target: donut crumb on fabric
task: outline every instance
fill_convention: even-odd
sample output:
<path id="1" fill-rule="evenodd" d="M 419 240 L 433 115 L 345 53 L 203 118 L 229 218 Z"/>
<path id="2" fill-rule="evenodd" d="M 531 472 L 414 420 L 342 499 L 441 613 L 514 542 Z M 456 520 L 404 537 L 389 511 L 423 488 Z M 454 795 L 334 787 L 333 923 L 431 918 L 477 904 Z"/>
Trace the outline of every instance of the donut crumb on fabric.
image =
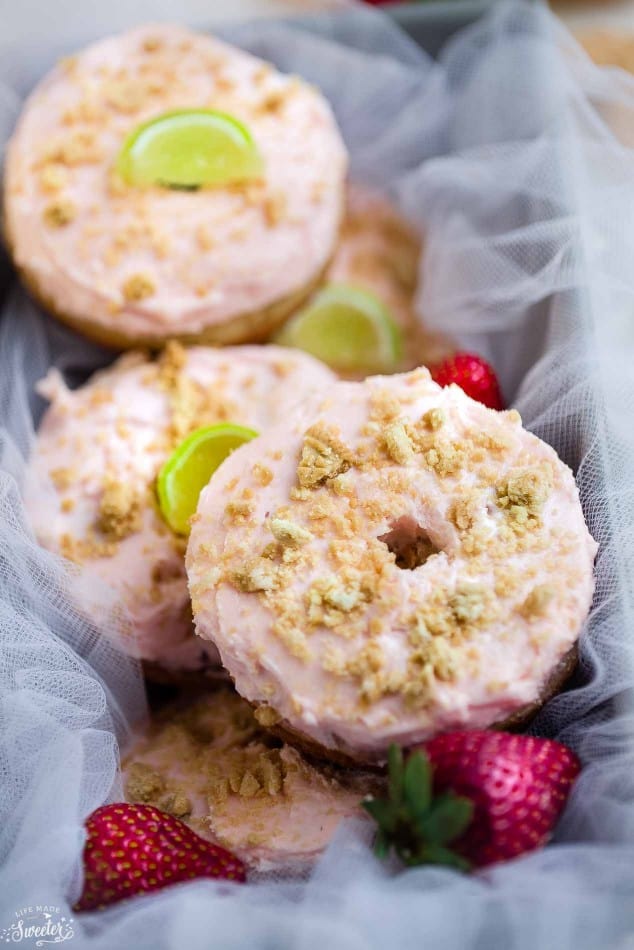
<path id="1" fill-rule="evenodd" d="M 165 791 L 165 781 L 163 776 L 153 768 L 141 762 L 133 764 L 127 777 L 126 790 L 129 797 L 135 801 L 149 803 Z"/>

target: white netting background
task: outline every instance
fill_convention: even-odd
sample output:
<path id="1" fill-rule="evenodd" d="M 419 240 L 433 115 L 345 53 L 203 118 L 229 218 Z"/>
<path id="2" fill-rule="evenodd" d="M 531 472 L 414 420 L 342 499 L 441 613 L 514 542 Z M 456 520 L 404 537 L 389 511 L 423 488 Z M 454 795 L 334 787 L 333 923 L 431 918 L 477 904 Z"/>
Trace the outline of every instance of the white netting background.
<path id="1" fill-rule="evenodd" d="M 75 921 L 74 946 L 138 948 L 346 948 L 566 948 L 634 948 L 634 717 L 632 708 L 634 611 L 634 376 L 630 363 L 634 352 L 634 154 L 634 80 L 593 67 L 546 11 L 536 6 L 502 4 L 484 21 L 455 38 L 437 66 L 378 15 L 360 11 L 322 21 L 317 35 L 287 26 L 260 23 L 231 33 L 243 45 L 320 84 L 333 103 L 352 152 L 354 174 L 387 188 L 427 233 L 420 306 L 429 324 L 448 331 L 495 359 L 506 393 L 533 431 L 550 441 L 576 471 L 591 531 L 601 544 L 595 607 L 581 642 L 581 664 L 572 690 L 550 701 L 533 728 L 572 744 L 585 766 L 553 846 L 524 859 L 471 878 L 436 869 L 417 869 L 393 877 L 373 860 L 359 827 L 344 828 L 307 883 L 270 880 L 231 891 L 200 881 Z M 0 856 L 0 929 L 20 907 L 46 903 L 66 907 L 79 893 L 83 817 L 117 791 L 117 743 L 145 709 L 139 671 L 72 611 L 69 594 L 77 580 L 34 544 L 21 513 L 19 484 L 39 410 L 32 383 L 54 362 L 76 381 L 105 360 L 104 354 L 54 324 L 14 290 L 0 322 Z M 24 85 L 13 64 L 0 91 L 0 128 L 9 128 Z"/>

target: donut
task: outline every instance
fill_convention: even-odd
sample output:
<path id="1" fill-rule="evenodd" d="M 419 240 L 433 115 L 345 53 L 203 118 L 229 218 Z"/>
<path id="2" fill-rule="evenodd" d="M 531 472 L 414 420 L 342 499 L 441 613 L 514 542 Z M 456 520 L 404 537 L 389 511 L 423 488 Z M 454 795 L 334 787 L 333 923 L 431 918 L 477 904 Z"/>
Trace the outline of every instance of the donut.
<path id="1" fill-rule="evenodd" d="M 424 368 L 409 373 L 336 384 L 325 394 L 308 396 L 283 423 L 231 455 L 201 494 L 188 545 L 186 562 L 197 634 L 215 643 L 240 695 L 266 711 L 274 727 L 328 757 L 368 763 L 384 762 L 390 742 L 409 747 L 447 730 L 491 727 L 544 699 L 545 686 L 558 683 L 592 601 L 595 544 L 586 527 L 573 474 L 549 446 L 524 429 L 517 411 L 495 412 L 474 401 L 455 385 L 440 389 Z M 263 466 L 270 472 L 264 487 L 256 479 Z"/>
<path id="2" fill-rule="evenodd" d="M 25 484 L 25 506 L 40 544 L 80 565 L 86 610 L 100 627 L 106 627 L 109 610 L 114 606 L 122 615 L 123 636 L 119 646 L 128 654 L 147 661 L 150 672 L 157 666 L 169 674 L 207 672 L 217 666 L 216 649 L 194 637 L 184 565 L 185 539 L 174 534 L 163 519 L 156 502 L 155 481 L 158 470 L 181 440 L 197 427 L 227 420 L 262 430 L 282 416 L 292 401 L 316 388 L 330 387 L 334 378 L 329 370 L 309 355 L 288 349 L 254 346 L 219 349 L 200 347 L 187 348 L 172 342 L 155 361 L 139 351 L 127 353 L 76 390 L 70 391 L 57 371 L 53 369 L 38 390 L 50 403 L 35 438 Z"/>
<path id="3" fill-rule="evenodd" d="M 437 362 L 449 355 L 453 348 L 445 338 L 426 330 L 416 310 L 419 262 L 422 251 L 422 239 L 417 231 L 382 193 L 363 185 L 351 182 L 346 190 L 345 210 L 340 239 L 326 278 L 328 284 L 348 284 L 371 292 L 384 303 L 401 332 L 403 341 L 403 358 L 396 371 L 402 371 Z"/>
<path id="4" fill-rule="evenodd" d="M 113 347 L 159 346 L 172 337 L 191 342 L 226 344 L 264 340 L 319 283 L 333 253 L 340 225 L 347 155 L 329 105 L 317 90 L 295 77 L 284 76 L 262 61 L 211 37 L 169 25 L 151 25 L 103 40 L 62 62 L 36 87 L 26 104 L 7 150 L 4 199 L 7 237 L 16 264 L 34 295 L 56 316 L 91 339 Z M 124 142 L 142 124 L 174 110 L 212 108 L 246 125 L 264 162 L 259 178 L 192 190 L 127 184 L 114 167 Z"/>
<path id="5" fill-rule="evenodd" d="M 342 819 L 366 817 L 359 804 L 367 794 L 379 794 L 384 784 L 382 777 L 366 772 L 314 765 L 293 746 L 280 741 L 258 723 L 258 713 L 233 692 L 225 688 L 164 709 L 146 730 L 137 735 L 122 761 L 124 789 L 127 801 L 150 803 L 178 817 L 202 837 L 225 846 L 240 857 L 251 870 L 296 872 L 308 869 L 328 844 Z"/>

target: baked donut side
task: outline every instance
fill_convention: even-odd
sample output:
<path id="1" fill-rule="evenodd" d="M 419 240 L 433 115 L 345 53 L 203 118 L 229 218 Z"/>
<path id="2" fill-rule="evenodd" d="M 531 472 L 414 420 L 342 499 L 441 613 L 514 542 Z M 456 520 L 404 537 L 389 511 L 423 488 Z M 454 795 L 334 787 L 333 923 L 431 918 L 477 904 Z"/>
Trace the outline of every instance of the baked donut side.
<path id="1" fill-rule="evenodd" d="M 156 474 L 177 445 L 194 429 L 220 422 L 235 422 L 261 431 L 283 414 L 283 407 L 314 388 L 329 387 L 335 376 L 324 366 L 304 353 L 274 347 L 186 348 L 172 342 L 155 361 L 142 353 L 129 353 L 72 392 L 54 370 L 39 389 L 51 402 L 39 428 L 29 464 L 25 489 L 25 506 L 39 542 L 79 565 L 87 610 L 100 627 L 105 627 L 110 609 L 118 610 L 122 632 L 121 649 L 150 663 L 150 672 L 160 667 L 166 676 L 199 675 L 205 681 L 217 670 L 218 655 L 214 645 L 194 637 L 184 564 L 185 539 L 173 533 L 159 511 L 155 489 Z"/>
<path id="2" fill-rule="evenodd" d="M 154 346 L 175 337 L 190 342 L 234 343 L 266 337 L 315 288 L 332 255 L 341 223 L 347 154 L 330 107 L 318 91 L 298 78 L 283 75 L 261 60 L 211 37 L 166 24 L 143 27 L 98 42 L 58 65 L 30 94 L 8 147 L 4 191 L 5 226 L 14 261 L 36 297 L 66 322 L 97 341 L 116 347 Z M 117 159 L 127 137 L 146 122 L 171 112 L 194 109 L 218 111 L 246 125 L 263 160 L 262 172 L 250 180 L 185 190 L 165 185 L 131 185 L 117 172 Z"/>
<path id="3" fill-rule="evenodd" d="M 366 762 L 383 761 L 390 742 L 408 746 L 454 728 L 485 728 L 522 715 L 547 695 L 552 676 L 576 642 L 592 598 L 595 545 L 585 525 L 574 477 L 550 447 L 522 428 L 517 412 L 494 412 L 475 402 L 454 386 L 441 389 L 422 371 L 335 385 L 326 396 L 308 398 L 287 421 L 258 442 L 241 448 L 217 473 L 201 496 L 185 559 L 198 635 L 215 643 L 240 695 L 271 710 L 271 722 L 321 748 L 324 755 Z M 264 465 L 272 473 L 267 485 L 259 489 L 250 473 Z"/>

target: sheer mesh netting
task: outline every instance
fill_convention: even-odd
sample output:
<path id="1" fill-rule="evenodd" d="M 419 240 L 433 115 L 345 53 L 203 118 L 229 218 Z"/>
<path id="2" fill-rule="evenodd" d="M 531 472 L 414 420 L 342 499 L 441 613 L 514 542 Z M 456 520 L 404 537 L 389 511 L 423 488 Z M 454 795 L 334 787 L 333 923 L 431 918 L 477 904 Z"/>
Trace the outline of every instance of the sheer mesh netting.
<path id="1" fill-rule="evenodd" d="M 550 701 L 531 728 L 566 741 L 582 756 L 584 769 L 553 844 L 541 852 L 470 878 L 440 869 L 386 870 L 369 853 L 366 829 L 348 823 L 340 832 L 308 881 L 269 879 L 234 889 L 199 881 L 75 921 L 74 946 L 180 948 L 377 947 L 632 948 L 634 928 L 634 782 L 632 637 L 634 633 L 634 378 L 631 362 L 634 345 L 634 82 L 620 73 L 595 69 L 550 14 L 538 7 L 505 4 L 452 41 L 437 65 L 380 16 L 363 10 L 324 19 L 316 33 L 270 22 L 232 31 L 232 39 L 319 84 L 333 103 L 352 154 L 352 175 L 387 189 L 426 233 L 419 308 L 427 323 L 495 360 L 508 401 L 519 409 L 528 427 L 551 443 L 576 472 L 589 526 L 600 544 L 594 609 L 581 639 L 581 662 L 571 689 Z M 2 928 L 17 908 L 48 903 L 67 909 L 80 892 L 82 821 L 90 810 L 120 793 L 117 749 L 146 708 L 138 667 L 119 653 L 72 607 L 79 576 L 36 545 L 23 516 L 19 491 L 41 406 L 33 384 L 54 363 L 75 383 L 109 357 L 58 326 L 14 288 L 6 299 L 0 329 L 0 624 L 2 819 L 0 823 Z M 4 85 L 0 117 L 8 128 L 23 90 Z"/>

